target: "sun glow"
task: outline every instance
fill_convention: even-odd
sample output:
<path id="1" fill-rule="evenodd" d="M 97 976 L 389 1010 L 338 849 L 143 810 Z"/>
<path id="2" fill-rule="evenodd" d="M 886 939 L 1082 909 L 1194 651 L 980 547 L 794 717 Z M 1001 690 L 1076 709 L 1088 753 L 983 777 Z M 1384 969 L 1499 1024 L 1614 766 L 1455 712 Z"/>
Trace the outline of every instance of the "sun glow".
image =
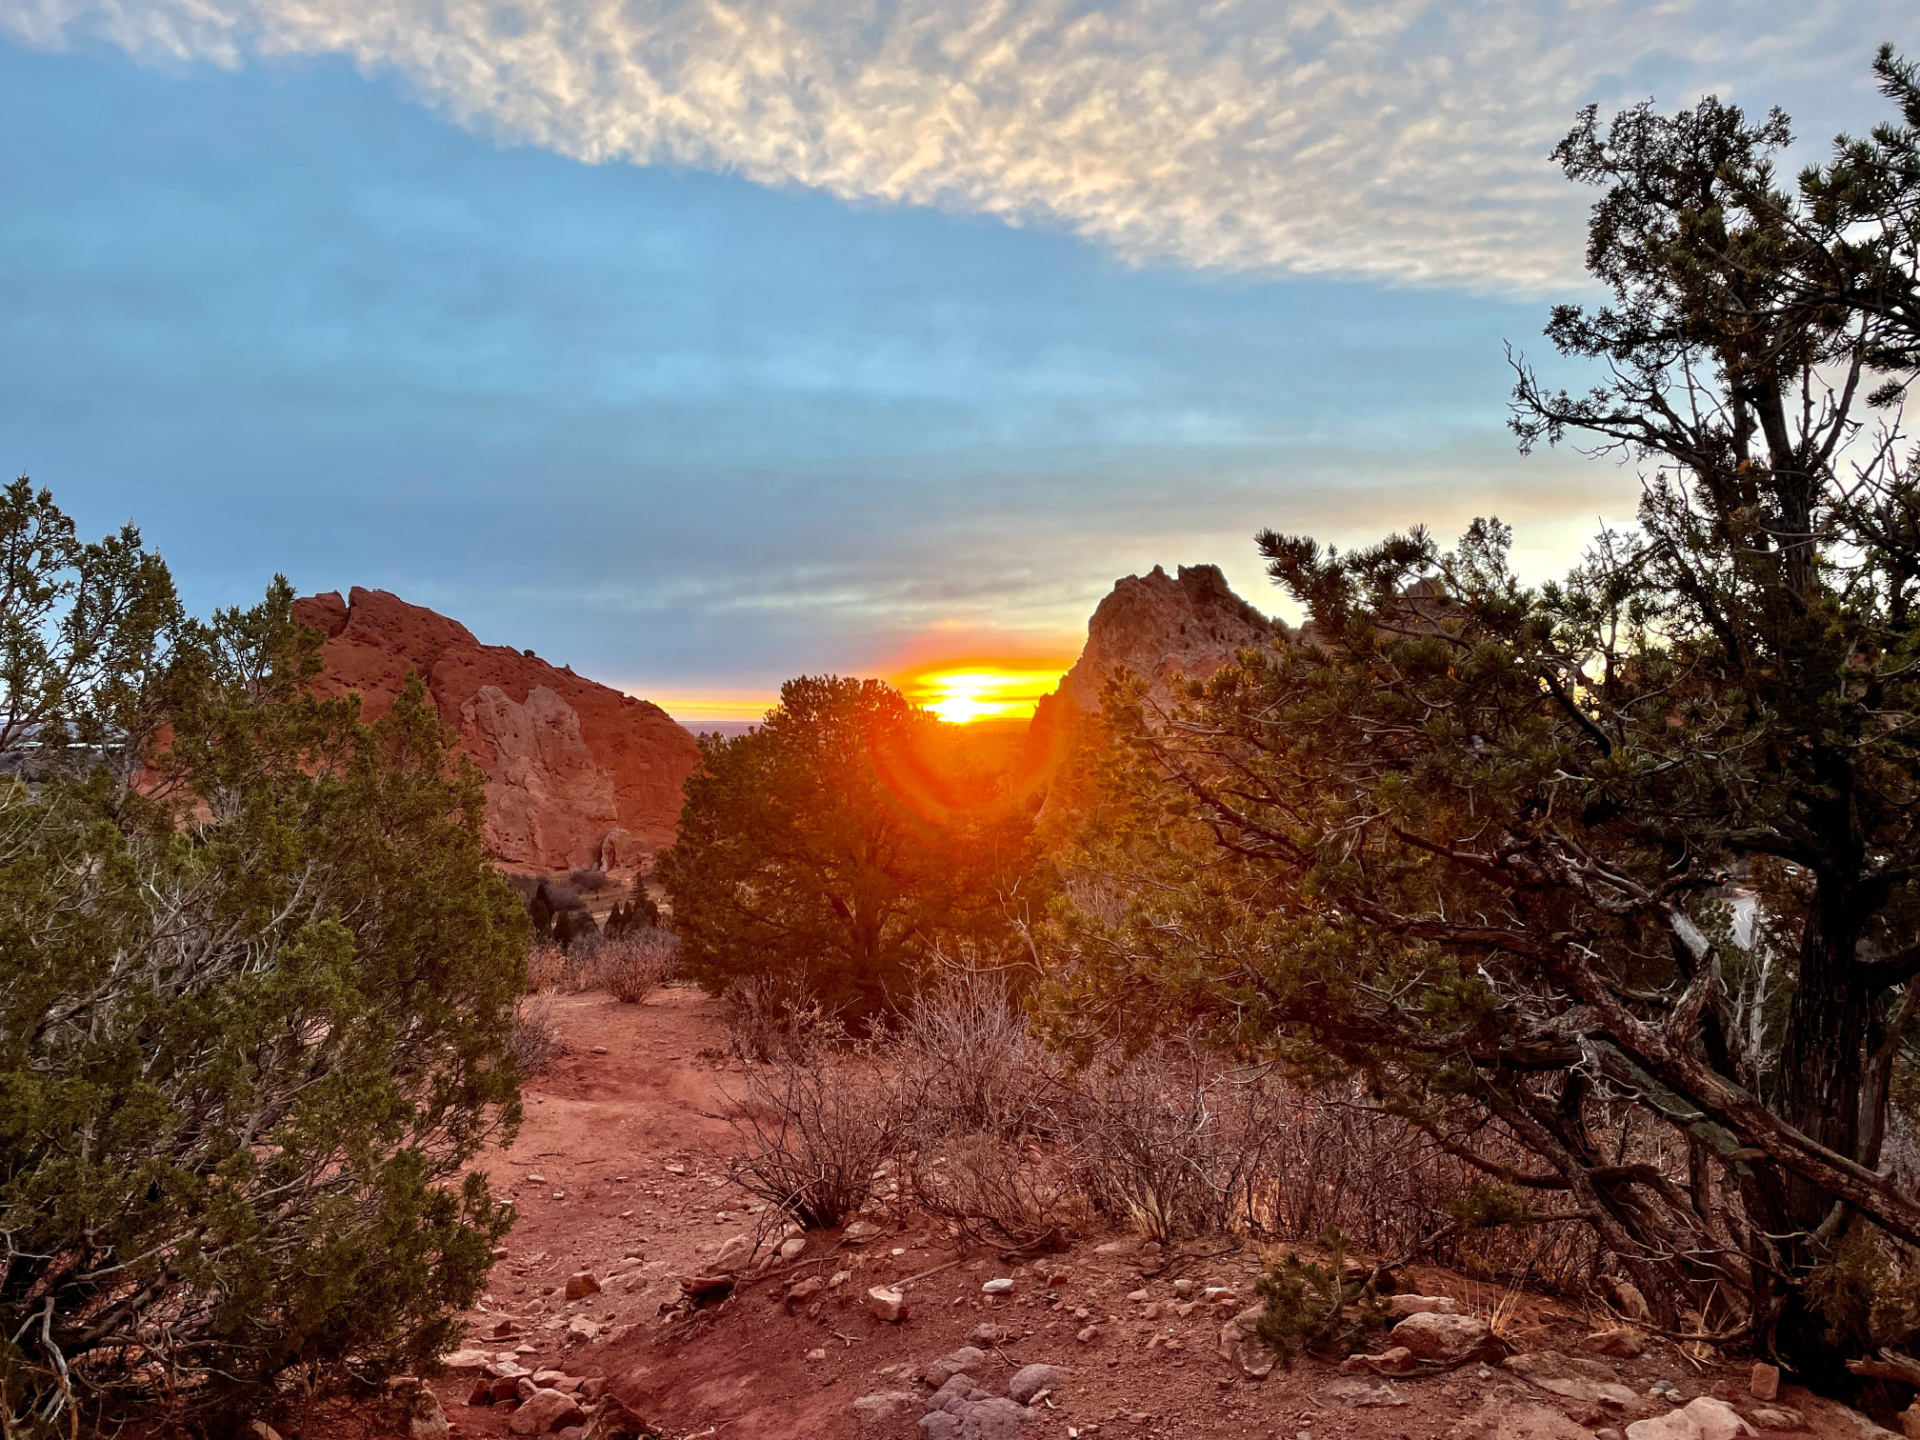
<path id="1" fill-rule="evenodd" d="M 1039 699 L 1055 689 L 1068 664 L 1049 660 L 991 661 L 963 660 L 925 666 L 898 677 L 899 687 L 910 701 L 951 723 L 962 724 L 991 720 L 1025 720 L 1031 716 Z"/>

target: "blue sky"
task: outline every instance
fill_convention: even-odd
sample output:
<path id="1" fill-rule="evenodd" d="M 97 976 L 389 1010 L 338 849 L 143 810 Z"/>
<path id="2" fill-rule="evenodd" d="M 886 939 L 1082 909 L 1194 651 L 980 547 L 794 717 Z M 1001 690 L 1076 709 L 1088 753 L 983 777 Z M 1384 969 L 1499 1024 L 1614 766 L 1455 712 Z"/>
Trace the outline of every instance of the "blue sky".
<path id="1" fill-rule="evenodd" d="M 562 6 L 362 0 L 323 12 L 270 0 L 0 0 L 0 398 L 0 465 L 33 474 L 96 532 L 131 516 L 164 551 L 197 608 L 251 598 L 277 569 L 304 591 L 378 585 L 695 717 L 766 694 L 798 670 L 878 671 L 940 651 L 1068 647 L 1116 575 L 1209 559 L 1270 609 L 1248 537 L 1263 524 L 1354 542 L 1423 519 L 1447 531 L 1489 510 L 1517 523 L 1522 562 L 1541 575 L 1565 563 L 1598 516 L 1630 514 L 1633 477 L 1572 455 L 1518 458 L 1504 433 L 1504 340 L 1534 344 L 1548 297 L 1577 293 L 1582 196 L 1555 178 L 1543 154 L 1579 102 L 1722 93 L 1790 106 L 1811 138 L 1879 118 L 1865 66 L 1878 39 L 1914 42 L 1919 25 L 1894 4 L 1201 6 L 809 4 Z"/>

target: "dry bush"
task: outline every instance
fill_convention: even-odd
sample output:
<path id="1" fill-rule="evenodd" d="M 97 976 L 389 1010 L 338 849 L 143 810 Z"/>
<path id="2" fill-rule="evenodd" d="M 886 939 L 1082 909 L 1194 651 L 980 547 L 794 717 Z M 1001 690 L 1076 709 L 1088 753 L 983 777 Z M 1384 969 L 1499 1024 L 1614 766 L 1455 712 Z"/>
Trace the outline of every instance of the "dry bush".
<path id="1" fill-rule="evenodd" d="M 804 1052 L 788 1050 L 769 1062 L 746 1066 L 746 1092 L 729 1121 L 742 1144 L 731 1162 L 731 1177 L 740 1187 L 808 1228 L 834 1227 L 873 1196 L 873 1176 L 900 1153 L 902 1111 L 897 1081 L 863 1049 L 844 1051 L 817 1044 Z"/>
<path id="2" fill-rule="evenodd" d="M 527 960 L 526 991 L 529 995 L 554 992 L 560 988 L 566 960 L 565 952 L 554 945 L 537 943 L 529 948 Z"/>
<path id="3" fill-rule="evenodd" d="M 825 1005 L 807 985 L 805 975 L 747 976 L 731 982 L 721 996 L 726 1008 L 725 1022 L 732 1051 L 742 1062 L 772 1062 L 808 1058 L 844 1042 L 846 1033 L 837 1013 Z"/>
<path id="4" fill-rule="evenodd" d="M 1073 1142 L 1073 1164 L 1081 1186 L 1098 1209 L 1128 1217 L 1141 1233 L 1163 1241 L 1180 1236 L 1215 1232 L 1249 1220 L 1280 1115 L 1281 1085 L 1262 1070 L 1230 1069 L 1195 1039 L 1166 1041 L 1135 1057 L 1098 1060 L 1077 1078 L 1072 1103 L 1064 1108 Z"/>
<path id="5" fill-rule="evenodd" d="M 1056 1134 L 1060 1125 L 1052 1107 L 1059 1094 L 1059 1063 L 1031 1034 L 1024 1014 L 999 976 L 963 970 L 947 977 L 916 998 L 896 1032 L 890 1052 L 907 1088 L 917 1096 L 915 1121 L 923 1142 L 934 1142 L 948 1135 L 978 1132 L 1018 1141 L 1032 1134 Z"/>
<path id="6" fill-rule="evenodd" d="M 608 888 L 612 883 L 606 871 L 597 867 L 575 868 L 568 877 L 569 883 L 579 891 L 589 893 L 596 893 Z"/>
<path id="7" fill-rule="evenodd" d="M 926 1212 L 955 1223 L 971 1239 L 1029 1253 L 1064 1248 L 1073 1233 L 1085 1227 L 1089 1207 L 1075 1180 L 1071 1166 L 1032 1142 L 1022 1145 L 992 1133 L 974 1132 L 953 1136 L 935 1157 L 917 1151 L 908 1171 L 915 1200 Z"/>
<path id="8" fill-rule="evenodd" d="M 551 1002 L 543 995 L 522 998 L 508 1045 L 516 1058 L 518 1074 L 523 1078 L 542 1073 L 568 1051 L 552 1018 Z"/>
<path id="9" fill-rule="evenodd" d="M 598 977 L 601 984 L 617 1002 L 636 1005 L 674 973 L 677 966 L 677 945 L 671 932 L 650 928 L 613 940 L 601 941 L 597 948 Z"/>

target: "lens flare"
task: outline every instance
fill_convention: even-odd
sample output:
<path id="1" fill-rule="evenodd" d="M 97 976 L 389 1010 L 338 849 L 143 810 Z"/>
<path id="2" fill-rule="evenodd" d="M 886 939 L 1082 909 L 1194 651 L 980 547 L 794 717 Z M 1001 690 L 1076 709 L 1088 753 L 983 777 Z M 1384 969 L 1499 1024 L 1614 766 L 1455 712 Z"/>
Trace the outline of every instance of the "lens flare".
<path id="1" fill-rule="evenodd" d="M 990 720 L 1024 720 L 1031 716 L 1039 699 L 1055 689 L 1068 664 L 1051 661 L 994 661 L 966 660 L 929 665 L 897 677 L 900 688 L 910 701 L 950 723 L 965 724 Z"/>

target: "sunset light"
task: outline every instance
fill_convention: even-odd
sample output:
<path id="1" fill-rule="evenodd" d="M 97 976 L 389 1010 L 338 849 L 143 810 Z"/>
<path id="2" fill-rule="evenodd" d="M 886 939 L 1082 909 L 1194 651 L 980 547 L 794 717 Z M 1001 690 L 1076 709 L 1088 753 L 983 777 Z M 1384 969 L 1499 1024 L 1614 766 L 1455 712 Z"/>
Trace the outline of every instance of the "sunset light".
<path id="1" fill-rule="evenodd" d="M 909 700 L 951 723 L 962 724 L 985 720 L 1025 720 L 1031 716 L 1040 697 L 1054 690 L 1070 662 L 1036 660 L 1003 662 L 965 660 L 924 667 L 899 677 L 898 684 Z"/>

